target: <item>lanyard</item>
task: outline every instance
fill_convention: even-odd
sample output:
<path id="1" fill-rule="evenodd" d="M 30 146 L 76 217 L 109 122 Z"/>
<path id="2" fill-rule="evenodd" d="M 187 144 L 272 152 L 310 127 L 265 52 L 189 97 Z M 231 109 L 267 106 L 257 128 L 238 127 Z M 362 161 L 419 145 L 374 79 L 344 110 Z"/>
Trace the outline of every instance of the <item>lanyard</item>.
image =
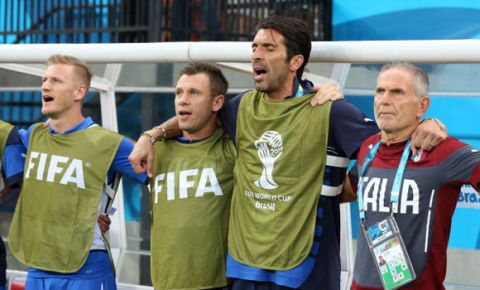
<path id="1" fill-rule="evenodd" d="M 294 96 L 293 97 L 293 98 L 300 97 L 304 96 L 304 90 L 300 83 L 298 84 L 298 88 Z"/>
<path id="2" fill-rule="evenodd" d="M 392 208 L 396 207 L 398 202 L 399 195 L 401 184 L 408 159 L 410 152 L 410 145 L 411 141 L 409 139 L 403 151 L 401 159 L 397 170 L 395 175 L 394 182 L 392 188 L 391 194 L 390 201 Z M 365 158 L 364 163 L 361 169 L 361 173 L 359 177 L 358 186 L 358 196 L 359 210 L 360 218 L 362 222 L 366 220 L 364 204 L 363 201 L 364 179 L 365 174 L 368 169 L 368 167 L 373 160 L 377 151 L 381 144 L 381 141 L 378 141 L 370 150 Z M 393 215 L 393 209 L 392 212 Z"/>

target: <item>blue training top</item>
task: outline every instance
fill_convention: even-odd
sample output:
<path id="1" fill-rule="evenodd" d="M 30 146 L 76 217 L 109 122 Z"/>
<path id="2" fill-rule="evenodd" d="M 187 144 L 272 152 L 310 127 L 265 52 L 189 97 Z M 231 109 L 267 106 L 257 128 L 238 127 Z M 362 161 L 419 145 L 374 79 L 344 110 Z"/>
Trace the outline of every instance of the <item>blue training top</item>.
<path id="1" fill-rule="evenodd" d="M 19 133 L 17 129 L 13 128 L 8 136 L 2 159 L 2 169 L 5 179 L 9 183 L 11 187 L 16 187 L 20 186 L 23 178 L 24 164 L 26 150 L 24 146 L 22 145 Z"/>

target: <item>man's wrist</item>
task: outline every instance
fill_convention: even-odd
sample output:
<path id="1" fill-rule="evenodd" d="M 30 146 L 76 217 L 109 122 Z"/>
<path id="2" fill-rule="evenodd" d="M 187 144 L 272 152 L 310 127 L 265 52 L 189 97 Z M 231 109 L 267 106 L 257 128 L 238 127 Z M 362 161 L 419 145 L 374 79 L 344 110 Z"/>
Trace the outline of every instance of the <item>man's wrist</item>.
<path id="1" fill-rule="evenodd" d="M 152 146 L 157 140 L 149 131 L 147 131 L 143 132 L 140 136 L 140 137 L 144 136 L 144 137 L 148 138 L 149 141 Z"/>
<path id="2" fill-rule="evenodd" d="M 167 133 L 167 129 L 166 129 L 163 127 L 159 126 L 155 126 L 150 130 L 145 131 L 140 135 L 143 136 L 144 136 L 149 139 L 150 143 L 153 145 L 155 142 L 160 141 L 164 141 L 166 140 L 168 136 Z"/>

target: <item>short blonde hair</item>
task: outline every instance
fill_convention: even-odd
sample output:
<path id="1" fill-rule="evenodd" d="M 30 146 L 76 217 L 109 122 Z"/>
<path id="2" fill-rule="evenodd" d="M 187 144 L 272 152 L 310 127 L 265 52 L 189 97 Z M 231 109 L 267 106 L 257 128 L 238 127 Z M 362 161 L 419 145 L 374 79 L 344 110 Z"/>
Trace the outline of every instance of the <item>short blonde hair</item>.
<path id="1" fill-rule="evenodd" d="M 49 57 L 47 62 L 47 66 L 59 64 L 72 65 L 75 67 L 75 71 L 77 72 L 80 79 L 87 88 L 87 92 L 90 87 L 91 80 L 93 76 L 92 70 L 85 61 L 79 59 L 73 56 L 56 54 Z"/>

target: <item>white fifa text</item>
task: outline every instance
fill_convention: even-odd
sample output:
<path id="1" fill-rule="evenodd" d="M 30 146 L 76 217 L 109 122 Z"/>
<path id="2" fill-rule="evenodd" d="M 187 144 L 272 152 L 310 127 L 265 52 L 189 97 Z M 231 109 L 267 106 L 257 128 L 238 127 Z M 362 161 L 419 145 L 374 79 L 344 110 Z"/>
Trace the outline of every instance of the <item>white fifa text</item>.
<path id="1" fill-rule="evenodd" d="M 185 199 L 189 197 L 189 191 L 194 192 L 194 197 L 202 197 L 208 193 L 212 194 L 215 196 L 222 196 L 223 193 L 218 181 L 217 177 L 213 168 L 206 168 L 202 169 L 189 169 L 180 171 L 177 176 L 176 172 L 161 173 L 154 178 L 154 202 L 158 203 L 159 194 L 166 192 L 167 201 L 175 200 L 177 195 L 179 199 Z M 197 177 L 200 173 L 200 178 Z M 194 181 L 198 179 L 198 182 Z"/>
<path id="2" fill-rule="evenodd" d="M 43 180 L 50 182 L 58 183 L 64 185 L 71 183 L 75 184 L 79 188 L 85 189 L 84 170 L 83 161 L 78 159 L 58 155 L 32 151 L 28 160 L 27 170 L 24 178 L 34 178 L 38 180 Z M 31 177 L 32 170 L 36 170 L 35 176 Z"/>

